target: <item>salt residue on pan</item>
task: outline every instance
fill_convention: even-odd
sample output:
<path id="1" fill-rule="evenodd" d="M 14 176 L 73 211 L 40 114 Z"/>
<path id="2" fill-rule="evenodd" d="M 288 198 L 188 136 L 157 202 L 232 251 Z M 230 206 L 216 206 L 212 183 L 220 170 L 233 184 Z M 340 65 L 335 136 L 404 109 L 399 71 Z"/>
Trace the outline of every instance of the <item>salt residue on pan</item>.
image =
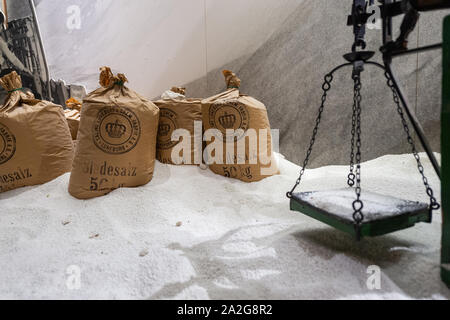
<path id="1" fill-rule="evenodd" d="M 364 215 L 364 222 L 378 220 L 413 211 L 426 208 L 427 204 L 412 201 L 408 201 L 367 191 L 363 191 L 361 195 L 361 199 L 364 205 L 362 212 Z M 317 208 L 338 216 L 343 219 L 353 221 L 353 216 L 354 210 L 352 205 L 356 198 L 355 190 L 351 188 L 326 191 L 308 192 L 296 194 L 299 199 Z"/>

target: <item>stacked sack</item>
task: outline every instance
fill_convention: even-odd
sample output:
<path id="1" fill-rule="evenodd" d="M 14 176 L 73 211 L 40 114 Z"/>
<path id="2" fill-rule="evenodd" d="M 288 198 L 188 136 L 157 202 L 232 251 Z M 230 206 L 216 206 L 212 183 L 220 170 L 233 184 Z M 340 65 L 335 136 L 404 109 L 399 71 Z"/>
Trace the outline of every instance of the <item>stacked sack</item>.
<path id="1" fill-rule="evenodd" d="M 224 70 L 223 74 L 227 84 L 228 90 L 222 93 L 202 101 L 203 123 L 207 145 L 205 153 L 209 159 L 205 159 L 210 168 L 214 173 L 246 182 L 254 182 L 279 173 L 272 151 L 272 139 L 270 129 L 270 125 L 266 108 L 263 103 L 249 96 L 241 94 L 239 90 L 241 81 L 232 71 Z"/>
<path id="2" fill-rule="evenodd" d="M 126 78 L 123 74 L 113 75 L 109 67 L 102 67 L 100 75 L 100 83 L 102 87 L 89 94 L 83 101 L 80 125 L 78 133 L 78 143 L 69 184 L 69 193 L 78 199 L 87 199 L 105 195 L 115 189 L 123 187 L 135 187 L 144 185 L 152 180 L 155 163 L 157 129 L 158 131 L 159 109 L 154 104 L 125 86 Z"/>
<path id="3" fill-rule="evenodd" d="M 73 155 L 73 145 L 69 128 L 62 107 L 47 101 L 36 100 L 31 92 L 27 92 L 22 87 L 21 78 L 15 71 L 0 79 L 0 84 L 9 94 L 5 101 L 4 105 L 0 107 L 0 193 L 21 187 L 46 183 L 71 170 Z"/>
<path id="4" fill-rule="evenodd" d="M 81 102 L 80 102 L 74 98 L 71 98 L 66 101 L 66 108 L 68 108 L 64 110 L 65 116 L 68 123 L 72 138 L 75 142 L 77 139 L 77 137 L 79 126 L 81 115 L 81 106 L 82 106 Z"/>
<path id="5" fill-rule="evenodd" d="M 185 95 L 185 88 L 181 88 L 173 87 L 171 90 L 167 91 L 161 96 L 161 100 L 154 102 L 160 109 L 160 117 L 157 144 L 157 158 L 160 162 L 170 164 L 201 164 L 202 160 L 202 108 L 200 99 L 188 99 Z M 181 135 L 172 140 L 172 135 L 176 129 Z"/>

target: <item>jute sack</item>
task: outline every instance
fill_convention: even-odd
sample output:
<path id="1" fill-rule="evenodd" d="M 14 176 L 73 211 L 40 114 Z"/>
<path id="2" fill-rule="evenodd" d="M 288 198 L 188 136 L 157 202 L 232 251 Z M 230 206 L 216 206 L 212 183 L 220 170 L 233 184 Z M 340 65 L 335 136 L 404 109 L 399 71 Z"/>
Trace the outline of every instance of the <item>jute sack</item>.
<path id="1" fill-rule="evenodd" d="M 144 185 L 152 180 L 155 164 L 156 140 L 159 116 L 159 109 L 155 105 L 124 85 L 127 80 L 123 74 L 113 75 L 109 67 L 102 67 L 100 75 L 100 83 L 102 87 L 89 94 L 83 101 L 80 125 L 78 133 L 78 142 L 69 185 L 69 193 L 78 199 L 87 199 L 105 195 L 118 188 L 125 187 L 135 187 Z"/>
<path id="2" fill-rule="evenodd" d="M 66 105 L 67 109 L 64 110 L 64 112 L 66 119 L 68 123 L 72 138 L 74 141 L 77 140 L 77 137 L 79 126 L 81 115 L 81 102 L 80 102 L 73 98 L 71 98 L 66 101 Z"/>
<path id="3" fill-rule="evenodd" d="M 200 99 L 189 99 L 185 97 L 185 88 L 178 88 L 174 87 L 170 90 L 165 92 L 161 97 L 162 99 L 154 102 L 160 109 L 160 117 L 157 144 L 157 159 L 163 163 L 180 165 L 181 164 L 193 164 L 198 165 L 202 163 L 202 108 Z M 175 130 L 186 130 L 185 134 L 172 141 L 172 135 Z"/>
<path id="4" fill-rule="evenodd" d="M 20 76 L 15 71 L 0 79 L 0 84 L 9 94 L 5 101 L 4 105 L 0 107 L 0 193 L 21 187 L 46 183 L 71 170 L 73 155 L 73 146 L 71 136 L 62 107 L 47 101 L 36 100 L 31 92 L 24 92 Z"/>
<path id="5" fill-rule="evenodd" d="M 232 71 L 223 71 L 227 84 L 228 90 L 220 94 L 202 101 L 203 124 L 205 131 L 205 138 L 208 144 L 205 151 L 206 161 L 212 171 L 217 174 L 227 177 L 239 179 L 245 182 L 255 182 L 278 173 L 277 165 L 272 152 L 272 140 L 267 110 L 263 103 L 249 96 L 241 94 L 239 90 L 240 81 Z"/>

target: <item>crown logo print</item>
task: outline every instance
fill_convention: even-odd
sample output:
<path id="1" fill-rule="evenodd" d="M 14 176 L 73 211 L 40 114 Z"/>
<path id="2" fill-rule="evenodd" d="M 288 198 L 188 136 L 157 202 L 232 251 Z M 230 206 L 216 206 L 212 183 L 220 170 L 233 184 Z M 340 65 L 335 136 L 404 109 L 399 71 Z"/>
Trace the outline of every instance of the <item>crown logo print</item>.
<path id="1" fill-rule="evenodd" d="M 225 114 L 223 116 L 219 117 L 219 123 L 226 129 L 233 129 L 236 122 L 236 116 L 232 114 L 228 114 L 226 111 Z"/>
<path id="2" fill-rule="evenodd" d="M 119 120 L 116 120 L 115 123 L 108 123 L 105 128 L 107 133 L 108 133 L 109 137 L 117 139 L 122 137 L 126 132 L 126 126 L 120 123 Z"/>
<path id="3" fill-rule="evenodd" d="M 159 133 L 163 136 L 165 136 L 169 134 L 170 130 L 170 128 L 171 128 L 169 124 L 163 124 L 159 125 Z"/>

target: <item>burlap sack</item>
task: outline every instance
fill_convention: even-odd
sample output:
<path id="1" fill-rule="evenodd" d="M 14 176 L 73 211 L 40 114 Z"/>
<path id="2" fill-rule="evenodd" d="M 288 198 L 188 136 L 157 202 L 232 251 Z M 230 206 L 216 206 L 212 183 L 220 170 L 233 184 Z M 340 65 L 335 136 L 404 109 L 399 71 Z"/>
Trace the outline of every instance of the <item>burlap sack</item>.
<path id="1" fill-rule="evenodd" d="M 79 126 L 81 115 L 81 102 L 80 102 L 73 98 L 71 98 L 66 101 L 66 105 L 67 109 L 64 110 L 64 112 L 66 119 L 68 123 L 72 138 L 74 141 L 77 140 L 77 137 Z"/>
<path id="2" fill-rule="evenodd" d="M 23 91 L 20 77 L 15 71 L 0 79 L 0 84 L 9 94 L 5 101 L 4 105 L 0 107 L 0 193 L 21 187 L 46 183 L 71 170 L 73 155 L 73 145 L 69 129 L 64 116 L 63 108 L 50 102 L 35 99 L 32 93 Z"/>
<path id="3" fill-rule="evenodd" d="M 109 68 L 102 67 L 100 77 L 100 83 L 102 87 L 89 94 L 83 101 L 80 125 L 78 133 L 78 143 L 69 185 L 69 193 L 78 199 L 87 199 L 105 195 L 115 189 L 123 187 L 135 187 L 144 185 L 152 180 L 155 163 L 156 143 L 159 115 L 159 109 L 155 105 L 124 85 L 127 80 L 123 74 L 113 75 Z"/>
<path id="4" fill-rule="evenodd" d="M 162 96 L 162 99 L 154 102 L 160 109 L 160 118 L 157 142 L 157 159 L 163 163 L 180 165 L 181 164 L 193 164 L 198 165 L 202 163 L 202 108 L 200 99 L 189 99 L 185 97 L 185 88 L 179 88 L 173 87 L 170 91 L 166 91 Z M 172 133 L 178 129 L 182 129 L 187 130 L 185 135 L 181 136 L 179 140 L 172 141 Z M 194 127 L 197 120 L 197 128 Z"/>
<path id="5" fill-rule="evenodd" d="M 240 81 L 232 71 L 225 70 L 223 73 L 226 79 L 228 90 L 220 94 L 202 101 L 203 124 L 205 131 L 205 139 L 209 140 L 205 152 L 210 169 L 217 174 L 227 177 L 239 179 L 245 182 L 255 182 L 278 173 L 277 165 L 272 152 L 272 139 L 266 106 L 252 97 L 239 93 Z M 210 129 L 216 129 L 217 134 L 209 134 Z M 226 130 L 235 130 L 231 134 Z"/>

